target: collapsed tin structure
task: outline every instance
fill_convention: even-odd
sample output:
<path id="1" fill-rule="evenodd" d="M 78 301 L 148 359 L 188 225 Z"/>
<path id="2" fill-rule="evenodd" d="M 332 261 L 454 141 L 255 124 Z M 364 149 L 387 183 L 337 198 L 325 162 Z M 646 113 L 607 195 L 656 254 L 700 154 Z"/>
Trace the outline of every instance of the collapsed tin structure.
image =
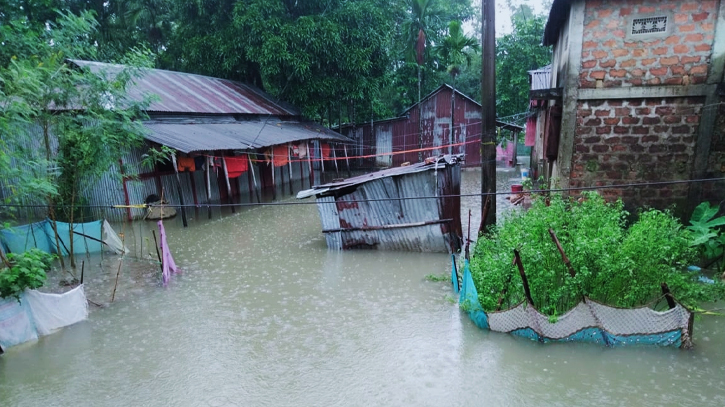
<path id="1" fill-rule="evenodd" d="M 462 235 L 460 208 L 461 165 L 464 155 L 445 155 L 429 158 L 425 162 L 392 168 L 314 187 L 297 193 L 298 199 L 315 196 L 327 245 L 331 250 L 360 249 L 401 250 L 427 252 L 455 252 L 461 249 Z"/>

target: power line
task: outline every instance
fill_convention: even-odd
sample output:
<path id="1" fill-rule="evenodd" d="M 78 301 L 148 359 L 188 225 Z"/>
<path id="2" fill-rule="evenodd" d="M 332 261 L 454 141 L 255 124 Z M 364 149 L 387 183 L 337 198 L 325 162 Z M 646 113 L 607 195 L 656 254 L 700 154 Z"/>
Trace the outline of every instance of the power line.
<path id="1" fill-rule="evenodd" d="M 725 177 L 719 178 L 651 182 L 639 183 L 617 184 L 598 186 L 559 188 L 523 191 L 527 194 L 540 194 L 562 192 L 596 190 L 638 187 L 644 188 L 648 187 L 683 184 L 725 181 Z M 344 202 L 355 203 L 413 200 L 438 199 L 460 197 L 474 197 L 508 195 L 515 195 L 523 193 L 507 191 L 505 192 L 477 193 L 473 194 L 455 194 L 432 196 L 409 197 L 350 200 Z M 270 202 L 218 204 L 163 205 L 169 207 L 200 208 L 261 206 L 318 205 L 317 201 L 291 201 L 289 202 Z M 58 204 L 53 206 L 59 208 L 66 207 L 87 208 L 128 209 L 128 208 L 143 209 L 151 206 L 145 204 L 129 205 L 80 205 Z M 27 208 L 45 208 L 49 205 L 31 204 L 27 205 L 21 204 L 7 204 L 0 204 L 0 207 Z M 334 204 L 337 202 L 324 202 L 330 204 Z M 159 208 L 161 205 L 152 205 Z"/>

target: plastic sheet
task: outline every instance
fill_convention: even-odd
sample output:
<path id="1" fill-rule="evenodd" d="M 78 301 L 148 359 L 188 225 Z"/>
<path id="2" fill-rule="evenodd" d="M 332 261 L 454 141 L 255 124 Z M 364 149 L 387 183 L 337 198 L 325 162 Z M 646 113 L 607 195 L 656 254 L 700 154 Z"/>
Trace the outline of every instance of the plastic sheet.
<path id="1" fill-rule="evenodd" d="M 34 247 L 49 253 L 68 255 L 71 247 L 70 242 L 71 236 L 69 223 L 61 222 L 55 222 L 55 231 L 51 220 L 46 219 L 45 221 L 0 230 L 0 240 L 7 252 L 22 253 Z M 119 254 L 127 251 L 120 239 L 108 222 L 104 220 L 94 221 L 95 222 L 79 223 L 73 224 L 73 254 L 96 253 L 106 250 Z M 56 244 L 56 229 L 58 234 L 58 244 Z"/>
<path id="2" fill-rule="evenodd" d="M 43 293 L 36 290 L 27 290 L 20 297 L 20 302 L 14 298 L 0 299 L 0 347 L 3 349 L 37 339 L 39 335 L 48 335 L 59 329 L 76 323 L 86 319 L 88 315 L 88 307 L 83 284 L 63 294 L 53 294 Z"/>

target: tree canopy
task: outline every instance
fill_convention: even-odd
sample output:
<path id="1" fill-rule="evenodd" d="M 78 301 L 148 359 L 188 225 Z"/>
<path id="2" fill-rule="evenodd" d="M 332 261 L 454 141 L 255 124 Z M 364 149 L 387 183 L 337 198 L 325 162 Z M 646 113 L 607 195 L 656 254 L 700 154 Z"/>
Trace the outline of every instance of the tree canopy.
<path id="1" fill-rule="evenodd" d="M 93 29 L 77 39 L 98 61 L 125 63 L 130 50 L 157 67 L 242 81 L 264 89 L 279 99 L 300 107 L 305 115 L 322 123 L 359 122 L 394 116 L 418 101 L 418 68 L 421 76 L 420 90 L 424 96 L 442 83 L 453 81 L 447 70 L 452 67 L 448 57 L 437 53 L 480 18 L 480 4 L 471 0 L 321 0 L 313 1 L 279 0 L 204 0 L 198 1 L 148 0 L 0 0 L 0 20 L 3 38 L 11 42 L 16 33 L 32 31 L 38 33 L 59 19 L 59 13 L 87 13 L 98 21 Z M 547 65 L 551 51 L 540 45 L 545 17 L 533 15 L 529 7 L 517 7 L 513 20 L 514 32 L 497 38 L 498 116 L 506 116 L 526 110 L 528 87 L 527 70 Z M 480 58 L 474 46 L 467 46 L 464 56 L 470 63 L 455 63 L 457 89 L 480 101 Z M 21 53 L 32 53 L 34 45 L 27 41 L 15 41 L 15 46 L 0 46 L 0 66 L 8 66 L 11 49 Z M 479 34 L 466 32 L 464 36 L 474 38 Z M 18 46 L 29 47 L 20 52 Z"/>

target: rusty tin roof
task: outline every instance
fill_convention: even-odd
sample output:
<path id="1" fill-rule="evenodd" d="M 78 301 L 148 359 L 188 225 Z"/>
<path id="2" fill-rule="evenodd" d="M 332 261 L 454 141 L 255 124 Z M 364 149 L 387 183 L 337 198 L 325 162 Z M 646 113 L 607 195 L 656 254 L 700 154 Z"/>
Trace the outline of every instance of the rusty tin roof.
<path id="1" fill-rule="evenodd" d="M 297 116 L 301 113 L 295 108 L 285 103 L 277 101 L 270 95 L 252 86 L 229 80 L 193 74 L 156 69 L 141 68 L 140 73 L 129 90 L 129 95 L 137 101 L 148 95 L 158 95 L 157 99 L 153 101 L 147 111 L 152 112 L 198 114 L 240 114 L 290 116 Z M 127 67 L 123 65 L 79 60 L 69 60 L 77 66 L 90 69 L 93 73 L 115 75 Z"/>

